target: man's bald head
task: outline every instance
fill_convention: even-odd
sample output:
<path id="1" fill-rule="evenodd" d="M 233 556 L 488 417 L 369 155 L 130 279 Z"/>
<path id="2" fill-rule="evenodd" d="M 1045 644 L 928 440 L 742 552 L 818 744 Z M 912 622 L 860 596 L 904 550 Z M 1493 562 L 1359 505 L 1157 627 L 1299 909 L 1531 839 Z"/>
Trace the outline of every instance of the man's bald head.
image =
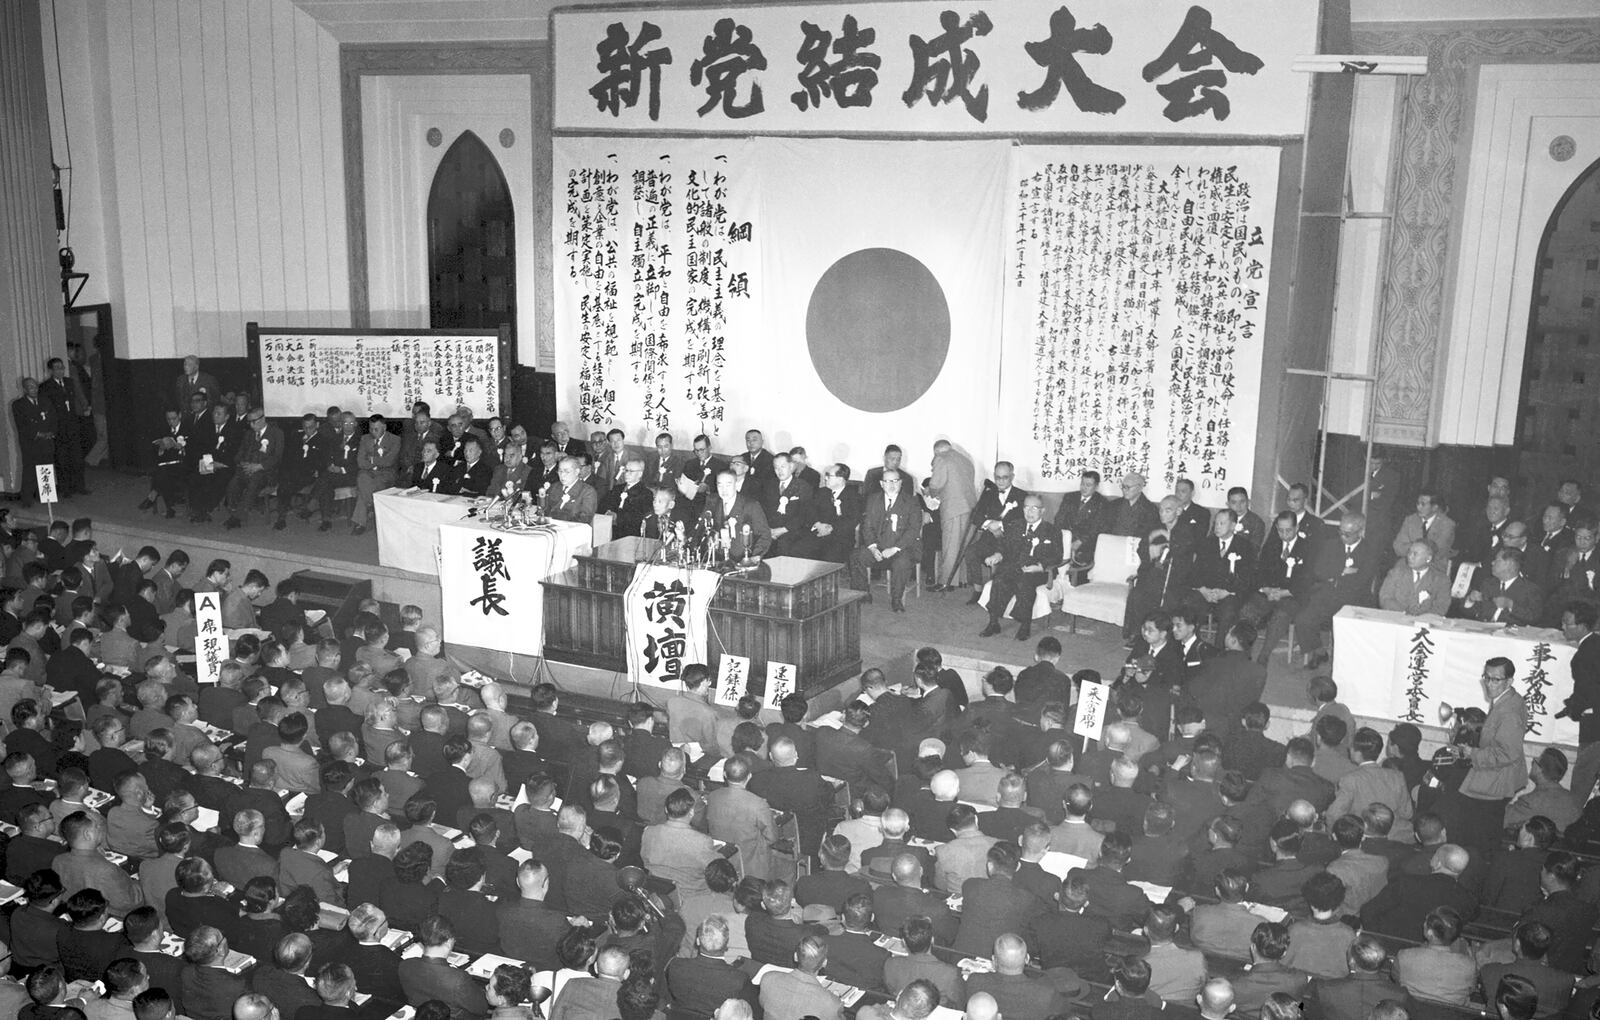
<path id="1" fill-rule="evenodd" d="M 891 874 L 895 884 L 899 886 L 920 888 L 922 881 L 923 870 L 920 862 L 917 857 L 908 853 L 897 855 L 893 860 L 891 867 Z"/>
<path id="2" fill-rule="evenodd" d="M 965 1020 L 999 1020 L 999 1010 L 997 1002 L 990 993 L 980 992 L 969 997 L 965 1008 Z"/>
<path id="3" fill-rule="evenodd" d="M 937 801 L 954 801 L 959 794 L 960 780 L 956 772 L 949 770 L 942 770 L 934 774 L 930 781 L 930 791 Z"/>
<path id="4" fill-rule="evenodd" d="M 1316 822 L 1318 813 L 1314 805 L 1309 801 L 1301 799 L 1292 802 L 1286 812 L 1286 816 L 1298 826 L 1303 829 L 1308 828 Z"/>
<path id="5" fill-rule="evenodd" d="M 278 1020 L 280 1014 L 269 997 L 259 993 L 245 993 L 235 1000 L 232 1012 L 233 1020 Z"/>
<path id="6" fill-rule="evenodd" d="M 995 940 L 993 959 L 997 972 L 1003 975 L 1022 974 L 1027 963 L 1028 952 L 1025 940 L 1014 934 L 1003 934 Z"/>
<path id="7" fill-rule="evenodd" d="M 886 837 L 898 839 L 904 836 L 909 829 L 910 825 L 909 815 L 901 808 L 890 808 L 883 813 L 880 824 L 881 830 Z"/>
<path id="8" fill-rule="evenodd" d="M 1203 987 L 1198 999 L 1203 1014 L 1209 1017 L 1224 1017 L 1233 1009 L 1235 998 L 1233 987 L 1227 979 L 1221 977 L 1209 979 Z"/>
<path id="9" fill-rule="evenodd" d="M 1433 872 L 1447 874 L 1453 877 L 1459 877 L 1469 865 L 1470 857 L 1466 849 L 1456 844 L 1444 844 L 1435 851 L 1431 859 L 1431 868 Z"/>

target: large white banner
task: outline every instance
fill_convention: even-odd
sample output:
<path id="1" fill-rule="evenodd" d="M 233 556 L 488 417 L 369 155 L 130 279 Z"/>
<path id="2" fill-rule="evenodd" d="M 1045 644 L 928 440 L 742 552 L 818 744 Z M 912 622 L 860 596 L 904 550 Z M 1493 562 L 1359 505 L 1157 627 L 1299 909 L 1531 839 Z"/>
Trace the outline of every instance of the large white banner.
<path id="1" fill-rule="evenodd" d="M 1163 0 L 1018 0 L 962 7 L 919 0 L 914 2 L 637 9 L 561 9 L 552 16 L 554 125 L 563 130 L 723 133 L 1034 133 L 1215 134 L 1237 136 L 1293 136 L 1303 132 L 1309 78 L 1290 69 L 1293 58 L 1315 52 L 1318 0 L 1212 0 L 1203 6 Z"/>
<path id="2" fill-rule="evenodd" d="M 1004 141 L 870 142 L 823 139 L 702 140 L 558 137 L 555 141 L 556 332 L 562 415 L 578 418 L 585 430 L 621 427 L 635 443 L 669 429 L 681 447 L 703 430 L 724 453 L 740 450 L 745 429 L 762 428 L 774 450 L 804 444 L 814 462 L 844 461 L 859 475 L 880 460 L 885 444 L 904 444 L 908 469 L 923 474 L 935 439 L 946 435 L 981 463 L 995 450 L 996 339 L 1001 333 L 1011 153 Z"/>
<path id="3" fill-rule="evenodd" d="M 1195 482 L 1197 502 L 1221 506 L 1229 486 L 1250 484 L 1254 460 L 1263 336 L 1279 158 L 1276 147 L 1049 147 L 1017 149 L 1006 297 L 1006 323 L 999 400 L 999 450 L 1017 465 L 1017 482 L 1027 489 L 1074 490 L 1081 470 L 1096 469 L 1113 485 L 1130 469 L 1145 474 L 1153 495 L 1166 494 L 1180 476 Z"/>
<path id="4" fill-rule="evenodd" d="M 1530 725 L 1528 741 L 1578 745 L 1577 723 L 1553 719 L 1571 688 L 1571 661 L 1575 648 L 1556 631 L 1536 628 L 1499 628 L 1470 621 L 1429 616 L 1415 617 L 1369 608 L 1347 607 L 1334 618 L 1334 636 L 1339 650 L 1333 668 L 1341 699 L 1354 714 L 1438 726 L 1440 705 L 1458 708 L 1486 705 L 1480 678 L 1487 659 L 1505 656 L 1514 664 L 1514 686 L 1527 700 Z"/>
<path id="5" fill-rule="evenodd" d="M 587 525 L 558 523 L 529 532 L 502 532 L 475 521 L 439 525 L 439 572 L 446 641 L 527 655 L 542 654 L 543 579 L 571 567 L 575 555 L 590 552 L 592 531 Z"/>
<path id="6" fill-rule="evenodd" d="M 670 690 L 681 690 L 682 668 L 688 663 L 707 663 L 708 610 L 722 576 L 713 571 L 640 563 L 624 596 L 624 614 L 630 682 Z"/>

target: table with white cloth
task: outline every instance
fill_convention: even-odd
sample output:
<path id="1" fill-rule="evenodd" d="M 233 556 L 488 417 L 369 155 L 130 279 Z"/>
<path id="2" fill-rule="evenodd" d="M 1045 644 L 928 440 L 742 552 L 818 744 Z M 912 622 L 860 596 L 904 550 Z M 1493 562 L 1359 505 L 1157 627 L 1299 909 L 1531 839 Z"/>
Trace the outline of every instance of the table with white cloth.
<path id="1" fill-rule="evenodd" d="M 439 568 L 445 637 L 449 642 L 528 655 L 543 654 L 543 580 L 570 568 L 576 556 L 592 552 L 593 528 L 584 524 L 557 521 L 528 531 L 501 531 L 475 519 L 438 525 Z"/>
<path id="2" fill-rule="evenodd" d="M 458 522 L 465 518 L 472 505 L 472 497 L 436 494 L 424 491 L 392 488 L 374 494 L 374 506 L 380 565 L 431 575 L 437 571 L 438 526 Z"/>
<path id="3" fill-rule="evenodd" d="M 1570 663 L 1575 649 L 1557 630 L 1515 627 L 1429 615 L 1417 616 L 1362 607 L 1346 607 L 1334 617 L 1333 677 L 1339 688 L 1339 698 L 1355 715 L 1439 725 L 1439 705 L 1486 707 L 1481 678 L 1485 661 L 1502 656 L 1514 663 L 1514 688 L 1527 699 L 1531 724 L 1530 741 L 1577 745 L 1577 725 L 1569 719 L 1553 719 L 1572 690 Z"/>

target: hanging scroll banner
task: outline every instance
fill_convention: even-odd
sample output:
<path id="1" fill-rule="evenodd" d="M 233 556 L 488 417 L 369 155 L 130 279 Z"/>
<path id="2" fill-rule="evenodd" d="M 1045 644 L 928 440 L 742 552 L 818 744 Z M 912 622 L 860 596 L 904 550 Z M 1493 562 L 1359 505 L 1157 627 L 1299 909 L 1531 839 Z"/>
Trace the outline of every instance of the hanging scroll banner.
<path id="1" fill-rule="evenodd" d="M 1302 133 L 1310 81 L 1292 70 L 1293 58 L 1315 52 L 1318 5 L 1314 0 L 1212 0 L 1204 5 L 1146 0 L 1008 0 L 956 8 L 942 2 L 871 2 L 862 4 L 558 9 L 552 19 L 554 127 L 559 130 L 724 133 L 1033 133 L 1295 135 Z"/>
<path id="2" fill-rule="evenodd" d="M 1279 156 L 1276 148 L 1049 147 L 1017 149 L 1000 390 L 1000 449 L 1017 464 L 1017 482 L 1030 490 L 1075 490 L 1080 471 L 1093 468 L 1114 485 L 1128 470 L 1146 475 L 1148 493 L 1168 493 L 1179 476 L 1194 481 L 1196 502 L 1222 506 L 1229 486 L 1250 484 L 1254 460 L 1267 290 Z"/>
<path id="3" fill-rule="evenodd" d="M 681 677 L 684 664 L 706 662 L 709 607 L 720 581 L 720 575 L 710 570 L 689 570 L 661 565 L 640 563 L 636 568 L 634 577 L 624 594 L 624 619 L 627 638 L 627 655 L 630 682 L 674 691 L 682 689 Z"/>
<path id="4" fill-rule="evenodd" d="M 472 520 L 438 526 L 439 574 L 446 640 L 452 642 L 526 655 L 538 655 L 542 653 L 543 579 L 571 566 L 575 555 L 589 552 L 593 529 L 583 524 L 558 524 L 528 532 L 502 532 Z"/>

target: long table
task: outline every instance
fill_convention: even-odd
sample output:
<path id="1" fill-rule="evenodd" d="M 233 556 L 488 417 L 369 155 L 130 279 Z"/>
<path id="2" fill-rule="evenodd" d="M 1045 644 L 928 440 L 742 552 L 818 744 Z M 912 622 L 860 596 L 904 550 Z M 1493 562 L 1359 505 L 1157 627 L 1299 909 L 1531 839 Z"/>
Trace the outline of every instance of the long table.
<path id="1" fill-rule="evenodd" d="M 439 573 L 446 638 L 451 642 L 534 656 L 543 654 L 545 601 L 542 587 L 545 579 L 571 568 L 575 556 L 590 553 L 594 532 L 589 525 L 558 521 L 528 532 L 499 531 L 475 519 L 438 525 Z"/>
<path id="2" fill-rule="evenodd" d="M 459 522 L 466 516 L 472 502 L 470 497 L 445 495 L 393 488 L 374 493 L 374 508 L 380 565 L 430 575 L 437 571 L 439 547 L 438 530 L 440 525 Z"/>
<path id="3" fill-rule="evenodd" d="M 1502 655 L 1515 665 L 1515 689 L 1527 698 L 1532 728 L 1527 736 L 1531 742 L 1577 745 L 1577 726 L 1569 720 L 1552 718 L 1572 689 L 1570 663 L 1575 648 L 1557 631 L 1539 628 L 1515 628 L 1430 615 L 1416 616 L 1362 607 L 1345 607 L 1334 619 L 1333 677 L 1338 686 L 1340 699 L 1354 714 L 1439 725 L 1439 705 L 1484 707 L 1485 700 L 1480 681 L 1485 660 Z"/>
<path id="4" fill-rule="evenodd" d="M 789 557 L 764 560 L 755 572 L 727 575 L 720 583 L 708 612 L 715 635 L 708 643 L 708 663 L 715 673 L 723 651 L 751 659 L 752 676 L 764 676 L 767 661 L 790 663 L 796 667 L 798 692 L 810 695 L 856 673 L 860 670 L 860 604 L 865 595 L 844 588 L 845 570 L 841 564 Z M 649 560 L 660 546 L 656 539 L 624 538 L 596 546 L 592 554 L 578 554 L 572 567 L 544 581 L 546 658 L 627 673 L 624 597 L 638 563 Z"/>

